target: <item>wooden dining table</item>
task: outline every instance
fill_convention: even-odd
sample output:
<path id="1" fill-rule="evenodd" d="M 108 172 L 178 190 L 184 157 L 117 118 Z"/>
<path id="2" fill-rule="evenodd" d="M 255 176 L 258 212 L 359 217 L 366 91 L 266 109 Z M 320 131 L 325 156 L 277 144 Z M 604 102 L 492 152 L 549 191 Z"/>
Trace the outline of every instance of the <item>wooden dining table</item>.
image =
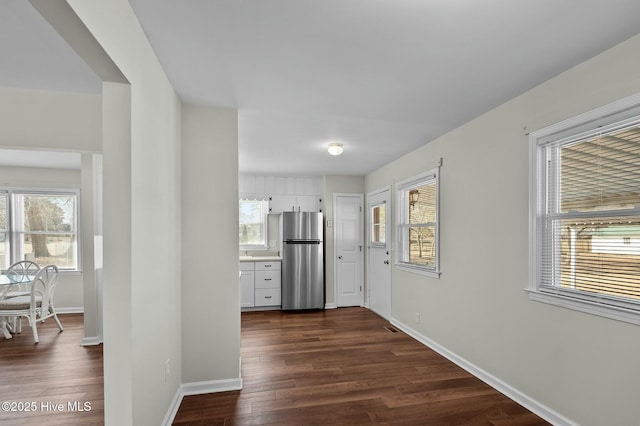
<path id="1" fill-rule="evenodd" d="M 14 287 L 20 284 L 29 283 L 34 280 L 34 276 L 26 275 L 10 274 L 12 275 L 0 274 L 0 302 L 9 297 L 12 292 Z M 7 317 L 0 317 L 0 333 L 3 334 L 6 339 L 11 339 L 12 337 L 11 333 L 8 327 Z"/>

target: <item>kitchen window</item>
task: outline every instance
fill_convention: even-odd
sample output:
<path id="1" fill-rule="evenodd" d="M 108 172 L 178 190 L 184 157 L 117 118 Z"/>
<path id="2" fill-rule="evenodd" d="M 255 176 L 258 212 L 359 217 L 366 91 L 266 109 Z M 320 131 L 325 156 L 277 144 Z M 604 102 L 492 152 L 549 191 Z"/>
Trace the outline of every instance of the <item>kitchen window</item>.
<path id="1" fill-rule="evenodd" d="M 398 236 L 398 253 L 396 265 L 401 269 L 438 278 L 440 274 L 439 262 L 439 167 L 422 174 L 396 183 L 396 190 L 398 210 L 397 220 Z"/>
<path id="2" fill-rule="evenodd" d="M 267 222 L 269 207 L 269 203 L 267 200 L 247 199 L 240 199 L 239 204 L 239 232 L 240 250 L 264 250 L 268 248 L 268 222 Z"/>
<path id="3" fill-rule="evenodd" d="M 50 264 L 56 265 L 60 270 L 78 271 L 79 267 L 78 207 L 79 191 L 57 191 L 5 190 L 0 192 L 0 260 L 3 269 L 20 260 L 31 260 L 42 266 Z"/>
<path id="4" fill-rule="evenodd" d="M 634 97 L 530 134 L 531 182 L 531 251 L 529 293 L 532 299 L 640 325 L 640 98 Z"/>

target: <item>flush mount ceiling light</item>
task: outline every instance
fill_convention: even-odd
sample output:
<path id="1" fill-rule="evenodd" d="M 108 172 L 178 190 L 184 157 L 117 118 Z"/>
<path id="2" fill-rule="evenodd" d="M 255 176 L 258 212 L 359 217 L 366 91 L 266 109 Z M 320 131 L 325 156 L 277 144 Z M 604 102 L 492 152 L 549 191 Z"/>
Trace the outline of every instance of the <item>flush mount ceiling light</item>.
<path id="1" fill-rule="evenodd" d="M 343 152 L 343 145 L 344 144 L 335 142 L 329 144 L 328 149 L 329 154 L 336 156 L 342 154 Z"/>

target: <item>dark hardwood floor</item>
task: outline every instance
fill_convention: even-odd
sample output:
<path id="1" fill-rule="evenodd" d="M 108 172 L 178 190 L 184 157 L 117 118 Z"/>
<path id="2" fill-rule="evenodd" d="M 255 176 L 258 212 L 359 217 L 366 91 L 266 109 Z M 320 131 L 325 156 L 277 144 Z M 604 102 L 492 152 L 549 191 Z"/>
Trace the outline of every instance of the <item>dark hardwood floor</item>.
<path id="1" fill-rule="evenodd" d="M 52 319 L 38 325 L 40 343 L 34 344 L 32 332 L 25 319 L 23 319 L 23 332 L 8 340 L 0 336 L 0 425 L 104 425 L 103 362 L 102 346 L 81 347 L 83 335 L 83 316 L 79 314 L 58 315 L 65 330 L 60 333 Z"/>
<path id="2" fill-rule="evenodd" d="M 548 423 L 402 332 L 394 329 L 383 319 L 363 308 L 342 308 L 315 312 L 251 312 L 242 314 L 242 364 L 243 390 L 185 397 L 174 421 L 176 425 L 198 424 L 215 425 L 362 425 L 366 424 L 397 425 L 544 425 Z"/>
<path id="3" fill-rule="evenodd" d="M 400 331 L 394 331 L 390 324 L 366 309 L 356 307 L 314 312 L 254 312 L 242 314 L 242 349 L 244 390 L 185 397 L 174 421 L 175 425 L 327 425 L 331 424 L 446 425 L 543 425 L 547 423 L 463 370 Z M 60 318 L 66 330 L 60 334 L 52 320 L 39 325 L 40 343 L 34 346 L 30 328 L 23 326 L 23 333 L 9 340 L 0 337 L 0 402 L 9 403 L 8 408 L 20 411 L 7 411 L 5 404 L 0 411 L 0 425 L 104 425 L 102 346 L 82 347 L 83 315 L 64 315 Z M 90 410 L 71 412 L 75 408 L 90 403 Z M 25 411 L 27 406 L 35 411 Z"/>

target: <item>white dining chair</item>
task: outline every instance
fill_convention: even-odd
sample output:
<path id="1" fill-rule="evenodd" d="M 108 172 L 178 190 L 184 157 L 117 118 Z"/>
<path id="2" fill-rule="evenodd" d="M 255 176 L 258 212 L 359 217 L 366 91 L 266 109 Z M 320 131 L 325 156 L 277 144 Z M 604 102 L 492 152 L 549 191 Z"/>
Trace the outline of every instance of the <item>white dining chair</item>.
<path id="1" fill-rule="evenodd" d="M 29 295 L 29 285 L 32 280 L 40 269 L 40 266 L 35 262 L 28 260 L 23 260 L 14 263 L 7 269 L 5 276 L 13 283 L 2 296 L 1 299 Z M 17 332 L 21 331 L 21 317 L 5 318 L 5 327 L 12 331 Z"/>
<path id="2" fill-rule="evenodd" d="M 53 301 L 58 275 L 58 268 L 53 265 L 48 265 L 41 268 L 29 285 L 29 294 L 21 296 L 6 298 L 0 301 L 0 317 L 26 317 L 32 329 L 35 343 L 39 342 L 37 327 L 37 323 L 52 317 L 56 323 L 60 331 L 64 330 L 58 318 L 54 308 Z M 18 328 L 17 332 L 21 332 Z"/>
<path id="3" fill-rule="evenodd" d="M 37 272 L 40 270 L 40 266 L 35 262 L 27 260 L 24 260 L 13 263 L 6 271 L 5 276 L 13 283 L 7 294 L 3 297 L 7 298 L 28 295 L 29 293 L 29 285 L 32 278 L 36 276 Z"/>

